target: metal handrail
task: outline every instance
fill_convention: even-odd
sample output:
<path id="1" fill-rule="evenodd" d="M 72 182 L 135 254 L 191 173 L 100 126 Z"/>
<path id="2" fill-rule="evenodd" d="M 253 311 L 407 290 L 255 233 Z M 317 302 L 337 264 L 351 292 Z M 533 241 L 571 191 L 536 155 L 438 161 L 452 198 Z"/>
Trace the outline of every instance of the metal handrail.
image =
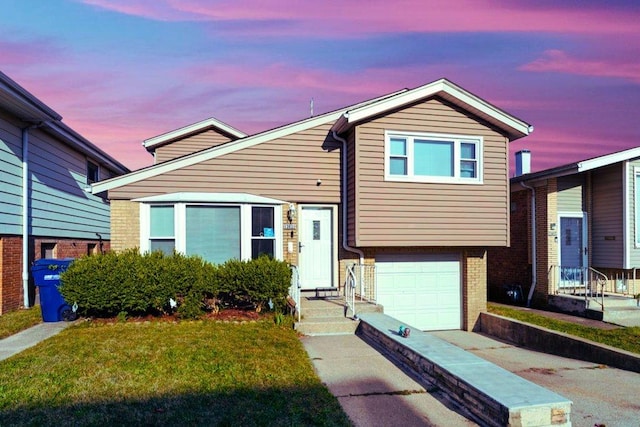
<path id="1" fill-rule="evenodd" d="M 595 273 L 595 277 L 596 275 L 595 282 L 595 297 L 591 296 L 597 303 L 598 291 L 598 286 L 600 286 L 600 297 L 601 301 L 598 303 L 601 305 L 603 313 L 605 311 L 604 298 L 605 292 L 605 288 L 609 279 L 605 274 L 593 268 L 589 267 L 590 275 L 590 279 L 589 283 L 593 282 L 592 278 Z"/>
<path id="2" fill-rule="evenodd" d="M 301 318 L 301 296 L 299 279 L 299 275 L 297 266 L 291 264 L 291 281 L 289 289 L 289 296 L 292 298 L 295 305 L 292 309 L 293 313 L 297 318 L 297 321 L 300 322 Z"/>
<path id="3" fill-rule="evenodd" d="M 353 268 L 357 264 L 351 264 L 346 266 L 345 300 L 345 316 L 349 316 L 348 315 L 349 308 L 351 310 L 353 318 L 357 318 L 355 306 L 355 291 L 357 284 L 357 280 L 356 275 Z"/>

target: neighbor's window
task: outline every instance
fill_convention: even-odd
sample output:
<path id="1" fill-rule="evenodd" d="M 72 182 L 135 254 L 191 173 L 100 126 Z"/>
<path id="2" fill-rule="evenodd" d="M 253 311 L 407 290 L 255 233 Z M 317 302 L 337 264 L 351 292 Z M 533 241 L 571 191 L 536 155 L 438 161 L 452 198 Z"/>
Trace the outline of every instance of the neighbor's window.
<path id="1" fill-rule="evenodd" d="M 476 137 L 430 134 L 387 132 L 385 140 L 385 176 L 386 180 L 430 182 L 481 182 L 481 166 L 482 138 Z"/>
<path id="2" fill-rule="evenodd" d="M 99 181 L 99 166 L 91 161 L 87 161 L 87 184 L 90 184 Z"/>
<path id="3" fill-rule="evenodd" d="M 252 209 L 252 234 L 251 241 L 252 247 L 251 249 L 252 253 L 251 257 L 255 259 L 264 254 L 274 257 L 275 246 L 274 207 L 264 207 L 254 206 Z"/>
<path id="4" fill-rule="evenodd" d="M 175 248 L 175 231 L 174 206 L 150 206 L 150 225 L 149 248 L 152 251 L 161 251 L 168 255 L 172 254 Z"/>

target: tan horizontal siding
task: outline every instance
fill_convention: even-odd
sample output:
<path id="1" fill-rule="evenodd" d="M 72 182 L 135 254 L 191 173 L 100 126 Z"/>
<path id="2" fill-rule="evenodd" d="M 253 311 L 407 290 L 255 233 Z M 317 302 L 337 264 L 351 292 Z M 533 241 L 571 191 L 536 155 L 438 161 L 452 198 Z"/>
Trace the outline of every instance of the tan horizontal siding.
<path id="1" fill-rule="evenodd" d="M 502 246 L 508 243 L 508 187 L 507 162 L 508 150 L 506 138 L 484 123 L 435 98 L 360 125 L 357 129 L 358 141 L 357 211 L 356 215 L 357 229 L 356 244 L 360 246 L 438 246 L 449 245 L 454 246 L 471 245 Z M 384 134 L 386 130 L 405 132 L 418 132 L 478 136 L 483 137 L 483 184 L 446 184 L 384 181 Z"/>
<path id="2" fill-rule="evenodd" d="M 156 159 L 156 163 L 159 163 L 219 145 L 233 140 L 227 136 L 213 130 L 208 130 L 182 139 L 180 139 L 159 147 L 155 151 Z"/>
<path id="3" fill-rule="evenodd" d="M 177 192 L 242 192 L 294 202 L 313 203 L 340 203 L 340 150 L 325 151 L 322 147 L 329 134 L 330 125 L 324 125 L 301 133 L 247 148 L 138 182 L 109 191 L 109 197 L 116 199 L 125 199 Z M 321 180 L 321 184 L 317 186 L 317 180 Z"/>

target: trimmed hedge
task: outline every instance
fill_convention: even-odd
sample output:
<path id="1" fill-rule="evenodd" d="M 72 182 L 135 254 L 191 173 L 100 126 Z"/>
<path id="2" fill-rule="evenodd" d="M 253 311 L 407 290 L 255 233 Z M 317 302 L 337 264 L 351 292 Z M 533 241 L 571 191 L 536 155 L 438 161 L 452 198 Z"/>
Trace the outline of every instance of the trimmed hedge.
<path id="1" fill-rule="evenodd" d="M 77 303 L 79 313 L 86 316 L 107 317 L 138 315 L 157 315 L 176 311 L 180 317 L 191 318 L 199 317 L 208 310 L 217 310 L 222 306 L 254 309 L 259 312 L 271 301 L 275 307 L 284 308 L 291 275 L 288 264 L 265 256 L 254 260 L 246 261 L 231 260 L 220 266 L 213 265 L 196 256 L 186 256 L 178 253 L 168 256 L 160 252 L 140 254 L 136 248 L 119 253 L 109 252 L 103 255 L 92 255 L 75 260 L 61 276 L 60 292 L 68 303 Z"/>

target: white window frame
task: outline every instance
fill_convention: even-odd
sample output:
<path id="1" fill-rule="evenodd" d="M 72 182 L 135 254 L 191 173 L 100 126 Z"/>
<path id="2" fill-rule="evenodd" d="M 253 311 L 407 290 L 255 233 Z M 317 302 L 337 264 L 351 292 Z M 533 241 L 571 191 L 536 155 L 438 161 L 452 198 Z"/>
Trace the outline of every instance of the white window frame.
<path id="1" fill-rule="evenodd" d="M 384 157 L 384 181 L 411 182 L 440 183 L 467 184 L 483 184 L 483 137 L 478 136 L 432 133 L 428 133 L 397 131 L 386 130 L 385 134 Z M 414 175 L 414 139 L 425 139 L 437 141 L 450 142 L 454 143 L 454 173 L 452 177 Z M 390 161 L 391 157 L 399 157 L 391 155 L 391 138 L 403 138 L 407 140 L 406 152 L 407 164 L 407 175 L 390 174 Z M 477 164 L 476 173 L 476 177 L 471 178 L 461 177 L 461 144 L 466 143 L 474 144 L 476 148 L 476 160 Z"/>
<path id="2" fill-rule="evenodd" d="M 228 207 L 240 207 L 240 255 L 242 260 L 250 260 L 252 253 L 252 207 L 270 207 L 274 209 L 274 259 L 283 260 L 283 230 L 282 205 L 260 204 L 248 204 L 228 203 L 178 202 L 174 203 L 159 202 L 155 203 L 141 203 L 140 208 L 140 249 L 142 253 L 150 251 L 150 206 L 163 206 L 174 205 L 174 225 L 175 251 L 186 254 L 186 206 Z"/>

